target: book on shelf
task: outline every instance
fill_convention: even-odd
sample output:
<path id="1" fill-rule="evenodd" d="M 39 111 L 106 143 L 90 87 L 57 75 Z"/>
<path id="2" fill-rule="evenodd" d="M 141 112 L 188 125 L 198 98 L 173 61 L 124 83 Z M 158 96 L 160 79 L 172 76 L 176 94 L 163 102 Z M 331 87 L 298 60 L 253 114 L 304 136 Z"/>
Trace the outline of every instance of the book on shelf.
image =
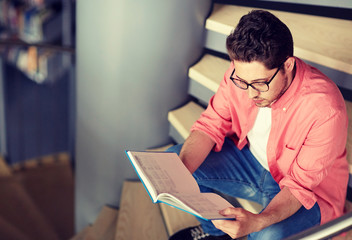
<path id="1" fill-rule="evenodd" d="M 163 203 L 184 211 L 205 220 L 226 219 L 233 219 L 235 218 L 221 215 L 219 211 L 232 206 L 229 202 L 217 194 L 213 193 L 202 193 L 195 179 L 182 162 L 176 153 L 167 152 L 133 151 L 125 151 L 128 157 L 139 177 L 150 197 L 154 203 Z"/>
<path id="2" fill-rule="evenodd" d="M 55 7 L 55 5 L 47 4 L 42 1 L 36 3 L 36 1 L 19 1 L 22 3 L 14 3 L 17 1 L 0 1 L 0 26 L 6 31 L 28 43 L 38 43 L 44 41 L 46 42 L 51 41 L 58 40 L 60 36 L 60 32 L 62 17 L 62 15 L 58 7 Z"/>

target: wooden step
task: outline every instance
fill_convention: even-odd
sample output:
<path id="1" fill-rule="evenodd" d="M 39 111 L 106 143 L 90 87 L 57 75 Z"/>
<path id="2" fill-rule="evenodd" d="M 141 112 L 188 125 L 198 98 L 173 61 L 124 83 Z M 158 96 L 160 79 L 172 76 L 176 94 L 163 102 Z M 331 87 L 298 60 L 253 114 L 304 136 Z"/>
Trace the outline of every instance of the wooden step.
<path id="1" fill-rule="evenodd" d="M 181 137 L 182 137 L 183 141 L 188 137 L 190 133 L 190 129 L 194 122 L 199 118 L 201 114 L 204 110 L 204 108 L 191 101 L 182 107 L 175 110 L 169 112 L 168 115 L 168 119 L 170 123 L 170 127 L 173 127 Z"/>
<path id="2" fill-rule="evenodd" d="M 138 239 L 150 240 L 161 239 L 168 239 L 168 237 L 158 204 L 153 204 L 142 183 L 141 182 L 125 181 L 123 187 L 120 203 L 120 207 L 116 231 L 115 240 Z"/>
<path id="3" fill-rule="evenodd" d="M 321 65 L 351 74 L 352 74 L 352 45 L 352 34 L 349 34 L 347 29 L 352 29 L 352 21 L 325 17 L 279 11 L 269 10 L 287 25 L 290 29 L 294 38 L 295 50 L 295 55 L 301 58 Z M 254 8 L 231 5 L 215 4 L 213 10 L 206 22 L 206 29 L 212 31 L 228 36 L 239 21 L 242 16 L 246 14 Z"/>
<path id="4" fill-rule="evenodd" d="M 216 92 L 223 78 L 226 71 L 230 65 L 230 61 L 214 56 L 209 54 L 205 54 L 200 61 L 193 66 L 189 70 L 188 75 L 192 80 L 196 81 L 210 90 L 214 93 Z"/>
<path id="5" fill-rule="evenodd" d="M 70 240 L 90 240 L 92 239 L 88 239 L 87 236 L 88 233 L 92 227 L 93 226 L 87 226 L 78 233 L 69 239 Z"/>
<path id="6" fill-rule="evenodd" d="M 15 226 L 6 221 L 1 215 L 0 217 L 0 235 L 1 239 L 12 240 L 30 240 L 30 238 L 29 238 Z"/>
<path id="7" fill-rule="evenodd" d="M 147 149 L 146 151 L 162 151 L 162 152 L 167 150 L 169 148 L 175 145 L 173 144 L 168 144 L 166 145 L 154 148 Z"/>
<path id="8" fill-rule="evenodd" d="M 230 64 L 230 61 L 208 54 L 205 54 L 200 61 L 191 67 L 190 68 L 188 74 L 190 81 L 189 88 L 188 90 L 190 95 L 191 95 L 202 101 L 206 105 L 209 101 L 209 100 L 214 94 L 217 90 L 224 76 L 225 71 L 227 70 Z"/>
<path id="9" fill-rule="evenodd" d="M 59 238 L 52 226 L 47 221 L 47 220 L 33 200 L 23 187 L 21 182 L 13 176 L 8 177 L 0 177 L 0 216 L 7 222 L 11 225 L 14 226 L 27 237 L 30 239 L 50 239 L 54 240 Z"/>
<path id="10" fill-rule="evenodd" d="M 7 177 L 12 175 L 12 172 L 10 168 L 3 157 L 3 156 L 0 155 L 0 177 Z"/>
<path id="11" fill-rule="evenodd" d="M 195 226 L 199 225 L 200 224 L 196 217 L 190 214 L 180 210 L 172 207 L 168 205 L 160 203 L 160 207 L 161 211 L 166 227 L 169 236 L 171 236 L 178 231 L 188 227 Z"/>
<path id="12" fill-rule="evenodd" d="M 117 222 L 118 214 L 118 210 L 115 208 L 108 206 L 104 206 L 93 224 L 87 231 L 83 239 L 88 240 L 115 240 Z"/>
<path id="13" fill-rule="evenodd" d="M 60 239 L 68 239 L 73 235 L 74 231 L 74 184 L 73 175 L 70 158 L 67 153 L 57 153 L 29 160 L 22 163 L 14 165 L 13 175 L 21 184 L 40 211 L 58 235 Z"/>

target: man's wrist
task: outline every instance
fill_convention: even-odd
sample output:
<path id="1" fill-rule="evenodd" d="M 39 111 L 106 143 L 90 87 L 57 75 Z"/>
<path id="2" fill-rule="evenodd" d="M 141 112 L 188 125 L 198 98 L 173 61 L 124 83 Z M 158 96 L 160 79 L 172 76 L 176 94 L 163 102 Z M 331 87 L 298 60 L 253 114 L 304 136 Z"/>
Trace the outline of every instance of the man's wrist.
<path id="1" fill-rule="evenodd" d="M 263 212 L 259 214 L 258 215 L 257 221 L 258 220 L 257 224 L 258 230 L 256 231 L 260 231 L 269 226 L 275 223 L 273 216 L 273 214 L 265 212 Z"/>

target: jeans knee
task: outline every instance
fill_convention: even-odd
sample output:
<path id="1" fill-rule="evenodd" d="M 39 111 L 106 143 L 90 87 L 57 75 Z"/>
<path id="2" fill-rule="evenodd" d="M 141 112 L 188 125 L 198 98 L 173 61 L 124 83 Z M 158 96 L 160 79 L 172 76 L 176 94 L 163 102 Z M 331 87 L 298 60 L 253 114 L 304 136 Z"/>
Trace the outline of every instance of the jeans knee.
<path id="1" fill-rule="evenodd" d="M 320 209 L 317 203 L 311 210 L 307 210 L 302 206 L 295 214 L 288 218 L 278 223 L 272 225 L 258 232 L 253 233 L 248 236 L 248 240 L 275 240 L 284 239 L 288 237 L 303 231 L 314 226 L 319 225 L 321 217 Z"/>
<path id="2" fill-rule="evenodd" d="M 261 232 L 256 232 L 249 234 L 247 239 L 250 240 L 280 240 L 286 237 L 286 235 L 283 229 L 275 227 L 276 226 L 272 226 L 259 231 Z"/>
<path id="3" fill-rule="evenodd" d="M 168 152 L 173 152 L 178 154 L 179 156 L 182 146 L 184 145 L 182 144 L 177 144 L 179 145 L 175 145 L 170 147 L 165 151 Z"/>

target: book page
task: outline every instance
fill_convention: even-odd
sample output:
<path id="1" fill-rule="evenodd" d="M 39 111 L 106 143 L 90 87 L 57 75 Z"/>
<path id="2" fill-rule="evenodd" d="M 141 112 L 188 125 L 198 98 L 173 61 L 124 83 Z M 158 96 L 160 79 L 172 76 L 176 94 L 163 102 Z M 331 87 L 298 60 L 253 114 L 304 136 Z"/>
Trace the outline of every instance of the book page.
<path id="1" fill-rule="evenodd" d="M 173 194 L 173 196 L 168 195 L 164 194 L 159 197 L 160 201 L 190 213 L 197 216 L 201 217 L 205 219 L 233 219 L 233 217 L 225 217 L 218 212 L 228 207 L 233 207 L 229 202 L 220 196 L 214 193 L 209 193 L 187 194 L 179 194 Z"/>
<path id="2" fill-rule="evenodd" d="M 162 193 L 181 193 L 200 192 L 198 185 L 192 175 L 184 165 L 176 153 L 160 152 L 138 152 L 128 151 L 131 161 L 136 165 L 138 165 L 140 170 L 154 188 L 156 190 L 157 194 Z"/>

